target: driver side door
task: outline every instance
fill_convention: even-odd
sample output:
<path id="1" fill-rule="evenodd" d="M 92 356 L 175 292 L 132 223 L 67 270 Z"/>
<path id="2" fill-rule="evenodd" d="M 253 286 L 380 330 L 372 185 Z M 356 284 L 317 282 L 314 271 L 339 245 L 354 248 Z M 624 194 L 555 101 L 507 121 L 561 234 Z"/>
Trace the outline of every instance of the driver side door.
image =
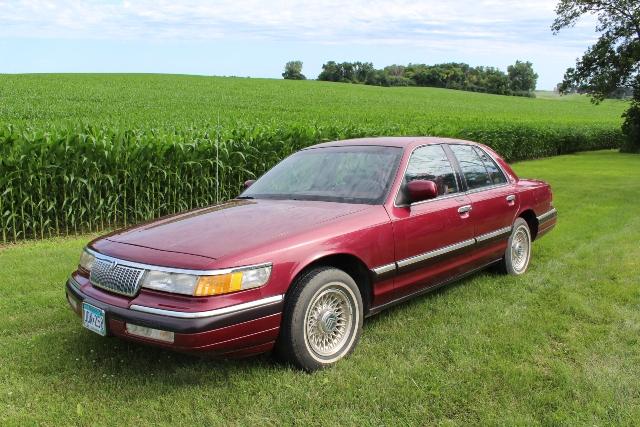
<path id="1" fill-rule="evenodd" d="M 415 149 L 409 158 L 402 186 L 390 213 L 394 232 L 395 250 L 398 272 L 395 282 L 395 289 L 399 298 L 439 284 L 464 268 L 466 252 L 472 248 L 474 243 L 474 228 L 471 219 L 471 201 L 464 191 L 461 180 L 453 166 L 448 153 L 442 145 L 425 145 Z M 407 183 L 416 179 L 433 181 L 439 190 L 436 198 L 410 204 L 404 194 Z"/>

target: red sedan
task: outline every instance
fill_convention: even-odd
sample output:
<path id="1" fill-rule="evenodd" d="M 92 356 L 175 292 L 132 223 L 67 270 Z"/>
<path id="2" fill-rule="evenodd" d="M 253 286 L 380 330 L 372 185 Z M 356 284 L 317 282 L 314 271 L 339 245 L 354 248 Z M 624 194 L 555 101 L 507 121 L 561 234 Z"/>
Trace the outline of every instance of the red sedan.
<path id="1" fill-rule="evenodd" d="M 95 239 L 82 253 L 78 269 L 71 275 L 66 287 L 67 300 L 87 328 L 101 335 L 112 335 L 185 352 L 233 356 L 245 356 L 275 350 L 281 356 L 307 371 L 329 366 L 353 351 L 361 334 L 363 319 L 392 305 L 434 289 L 493 264 L 499 264 L 507 274 L 522 275 L 529 265 L 532 241 L 547 233 L 557 223 L 550 187 L 543 181 L 518 178 L 502 158 L 486 146 L 462 140 L 417 137 L 391 138 L 387 137 L 330 142 L 310 147 L 288 157 L 255 182 L 246 182 L 247 189 L 238 197 L 225 203 L 172 216 Z"/>

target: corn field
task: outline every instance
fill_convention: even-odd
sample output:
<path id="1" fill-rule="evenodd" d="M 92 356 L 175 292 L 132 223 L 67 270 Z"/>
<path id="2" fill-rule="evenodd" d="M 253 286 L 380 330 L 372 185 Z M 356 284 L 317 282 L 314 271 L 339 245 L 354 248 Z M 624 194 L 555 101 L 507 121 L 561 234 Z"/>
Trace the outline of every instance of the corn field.
<path id="1" fill-rule="evenodd" d="M 276 134 L 265 134 L 259 131 L 240 134 L 236 129 L 221 142 L 215 131 L 163 132 L 111 131 L 107 129 L 87 128 L 75 133 L 36 133 L 7 129 L 0 135 L 0 202 L 2 242 L 13 242 L 27 238 L 40 238 L 104 230 L 118 226 L 126 226 L 177 212 L 204 206 L 231 198 L 238 194 L 244 181 L 263 173 L 280 159 L 304 146 L 313 135 L 288 131 L 285 139 Z"/>
<path id="2" fill-rule="evenodd" d="M 609 123 L 595 122 L 588 117 L 545 124 L 544 120 L 516 122 L 489 120 L 486 114 L 475 117 L 443 117 L 429 120 L 385 111 L 385 100 L 367 99 L 367 92 L 355 93 L 360 108 L 349 115 L 349 108 L 324 117 L 326 108 L 314 115 L 314 105 L 298 104 L 289 107 L 285 115 L 273 110 L 268 121 L 260 104 L 240 90 L 239 95 L 251 98 L 251 106 L 244 105 L 242 109 L 257 112 L 255 121 L 241 113 L 238 103 L 231 119 L 227 113 L 219 120 L 204 119 L 203 107 L 188 110 L 183 105 L 175 120 L 165 116 L 172 106 L 140 113 L 137 108 L 116 108 L 102 102 L 105 112 L 86 109 L 94 105 L 87 100 L 76 102 L 54 99 L 61 94 L 45 84 L 39 103 L 3 98 L 0 110 L 0 243 L 106 230 L 138 223 L 182 211 L 213 204 L 237 196 L 245 180 L 259 176 L 284 157 L 306 146 L 333 139 L 382 135 L 434 135 L 464 138 L 487 143 L 511 161 L 593 149 L 618 147 L 622 134 L 608 115 Z M 0 79 L 0 93 L 22 94 L 12 86 Z M 447 98 L 461 95 L 441 91 L 433 93 Z M 461 94 L 475 102 L 485 95 Z M 61 120 L 66 107 L 72 120 Z M 519 104 L 523 101 L 503 97 L 505 101 Z M 338 90 L 353 90 L 347 85 L 339 85 Z M 489 97 L 489 104 L 497 102 L 496 97 Z M 156 93 L 153 98 L 162 101 L 162 97 Z M 306 95 L 306 104 L 314 103 Z"/>

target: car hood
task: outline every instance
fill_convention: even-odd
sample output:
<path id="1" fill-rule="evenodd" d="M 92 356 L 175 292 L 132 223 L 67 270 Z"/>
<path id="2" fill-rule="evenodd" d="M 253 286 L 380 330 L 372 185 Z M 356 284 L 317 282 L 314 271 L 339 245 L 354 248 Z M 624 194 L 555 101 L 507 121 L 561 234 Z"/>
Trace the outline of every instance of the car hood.
<path id="1" fill-rule="evenodd" d="M 371 208 L 369 205 L 313 201 L 265 200 L 233 200 L 226 203 L 168 217 L 109 235 L 106 240 L 119 243 L 170 252 L 201 256 L 213 259 L 218 259 L 227 255 L 240 253 L 283 238 L 290 235 L 311 230 L 324 223 Z"/>

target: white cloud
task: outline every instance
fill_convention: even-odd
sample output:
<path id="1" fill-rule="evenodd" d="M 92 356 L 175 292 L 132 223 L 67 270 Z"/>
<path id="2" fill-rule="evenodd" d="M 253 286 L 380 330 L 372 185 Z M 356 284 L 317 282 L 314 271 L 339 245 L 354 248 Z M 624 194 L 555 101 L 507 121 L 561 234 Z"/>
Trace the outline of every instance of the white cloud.
<path id="1" fill-rule="evenodd" d="M 301 58 L 317 70 L 325 60 L 370 60 L 377 66 L 415 61 L 459 61 L 477 65 L 492 65 L 504 68 L 517 59 L 531 60 L 540 74 L 540 86 L 550 88 L 561 79 L 563 73 L 594 39 L 594 18 L 583 20 L 575 27 L 553 37 L 550 29 L 557 0 L 384 0 L 24 0 L 0 0 L 0 48 L 22 54 L 22 45 L 31 46 L 23 62 L 4 64 L 4 69 L 28 71 L 58 69 L 66 62 L 57 56 L 48 63 L 43 58 L 47 55 L 33 46 L 55 46 L 58 52 L 68 52 L 66 60 L 76 65 L 76 48 L 88 40 L 94 46 L 132 45 L 144 54 L 144 46 L 173 45 L 173 49 L 192 46 L 223 46 L 235 44 L 256 53 L 268 48 L 274 58 Z M 148 56 L 132 54 L 121 58 L 111 49 L 104 49 L 104 64 L 95 58 L 79 67 L 90 70 L 117 69 L 157 71 L 166 67 L 167 61 L 156 63 Z M 209 68 L 187 55 L 183 69 L 171 68 L 175 72 L 206 73 L 223 66 L 217 63 Z M 256 75 L 279 76 L 280 63 L 267 73 L 268 59 Z M 238 65 L 223 72 L 243 75 L 249 66 Z M 39 61 L 54 65 L 38 66 Z M 67 70 L 77 71 L 78 65 Z"/>
<path id="2" fill-rule="evenodd" d="M 257 0 L 221 0 L 217 1 L 195 0 L 176 1 L 160 0 L 121 1 L 23 0 L 19 1 L 0 1 L 0 36 L 6 38 L 20 38 L 171 39 L 205 40 L 226 38 L 238 40 L 259 39 L 312 42 L 321 43 L 408 44 L 423 45 L 434 41 L 489 40 L 496 42 L 525 42 L 543 36 L 550 36 L 549 26 L 554 18 L 555 0 L 466 0 L 451 2 L 436 0 L 382 0 L 318 1 L 286 0 L 261 1 Z M 563 38 L 562 42 L 571 42 L 571 39 Z"/>

